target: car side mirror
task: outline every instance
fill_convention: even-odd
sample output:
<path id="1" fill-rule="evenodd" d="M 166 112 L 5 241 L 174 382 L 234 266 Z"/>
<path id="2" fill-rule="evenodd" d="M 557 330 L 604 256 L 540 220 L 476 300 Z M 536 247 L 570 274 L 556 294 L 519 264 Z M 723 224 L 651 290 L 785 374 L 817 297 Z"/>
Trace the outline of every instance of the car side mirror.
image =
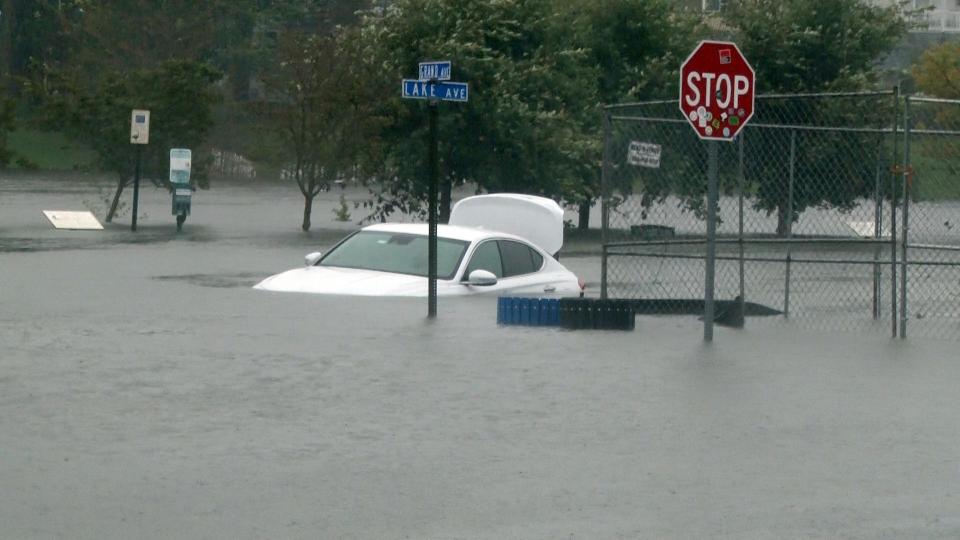
<path id="1" fill-rule="evenodd" d="M 311 252 L 305 256 L 305 266 L 313 266 L 319 261 L 322 256 L 322 252 Z"/>
<path id="2" fill-rule="evenodd" d="M 473 286 L 491 286 L 496 284 L 498 280 L 496 276 L 491 272 L 481 269 L 476 269 L 471 272 L 468 277 L 467 284 Z"/>

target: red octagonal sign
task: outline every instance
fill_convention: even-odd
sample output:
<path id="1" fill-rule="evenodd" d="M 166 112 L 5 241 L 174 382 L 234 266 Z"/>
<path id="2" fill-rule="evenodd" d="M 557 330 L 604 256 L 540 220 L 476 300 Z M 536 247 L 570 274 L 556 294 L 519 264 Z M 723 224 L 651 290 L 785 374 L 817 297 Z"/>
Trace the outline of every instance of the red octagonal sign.
<path id="1" fill-rule="evenodd" d="M 682 64 L 680 75 L 680 91 L 679 108 L 700 138 L 714 140 L 732 140 L 753 115 L 755 74 L 753 69 L 735 44 L 730 42 L 702 41 Z"/>

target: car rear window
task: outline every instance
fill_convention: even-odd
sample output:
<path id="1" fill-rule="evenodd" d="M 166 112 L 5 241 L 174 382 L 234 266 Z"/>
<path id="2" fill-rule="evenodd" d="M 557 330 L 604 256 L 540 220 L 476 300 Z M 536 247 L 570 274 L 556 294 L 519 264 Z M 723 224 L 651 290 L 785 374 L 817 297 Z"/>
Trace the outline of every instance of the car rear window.
<path id="1" fill-rule="evenodd" d="M 535 272 L 539 270 L 543 263 L 543 257 L 534 250 L 521 243 L 512 241 L 503 240 L 499 241 L 503 267 L 503 276 L 508 277 L 527 274 Z"/>

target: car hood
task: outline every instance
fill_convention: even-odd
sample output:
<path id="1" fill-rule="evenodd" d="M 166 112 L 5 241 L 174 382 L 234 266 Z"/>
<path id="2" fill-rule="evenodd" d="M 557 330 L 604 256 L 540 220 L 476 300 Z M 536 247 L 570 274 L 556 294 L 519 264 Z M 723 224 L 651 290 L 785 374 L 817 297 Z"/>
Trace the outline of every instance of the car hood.
<path id="1" fill-rule="evenodd" d="M 271 276 L 258 283 L 254 288 L 269 291 L 372 296 L 427 296 L 427 279 L 417 276 L 350 268 L 312 266 L 291 270 Z"/>

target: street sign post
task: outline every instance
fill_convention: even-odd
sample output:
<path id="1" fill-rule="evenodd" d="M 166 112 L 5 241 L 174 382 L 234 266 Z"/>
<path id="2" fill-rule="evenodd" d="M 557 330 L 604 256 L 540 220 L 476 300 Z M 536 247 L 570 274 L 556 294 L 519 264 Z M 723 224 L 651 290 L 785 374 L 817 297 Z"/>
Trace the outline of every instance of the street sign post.
<path id="1" fill-rule="evenodd" d="M 705 262 L 705 282 L 704 341 L 709 342 L 713 340 L 716 244 L 716 220 L 718 192 L 718 154 L 717 141 L 733 141 L 754 114 L 755 72 L 734 42 L 701 41 L 681 66 L 679 105 L 680 110 L 697 135 L 708 143 L 707 236 Z"/>
<path id="2" fill-rule="evenodd" d="M 149 134 L 150 110 L 138 110 L 134 109 L 131 114 L 131 128 L 130 143 L 136 145 L 136 162 L 134 180 L 134 187 L 132 209 L 131 231 L 136 231 L 137 227 L 139 188 L 142 153 L 142 146 L 149 143 Z"/>
<path id="3" fill-rule="evenodd" d="M 438 144 L 437 127 L 438 107 L 439 101 L 467 102 L 469 95 L 468 83 L 449 82 L 452 66 L 450 61 L 431 61 L 419 63 L 419 80 L 403 79 L 401 92 L 402 98 L 427 100 L 428 104 L 429 136 L 428 155 L 429 171 L 428 188 L 428 318 L 435 318 L 437 309 L 437 227 L 438 217 L 437 213 L 438 185 Z"/>

